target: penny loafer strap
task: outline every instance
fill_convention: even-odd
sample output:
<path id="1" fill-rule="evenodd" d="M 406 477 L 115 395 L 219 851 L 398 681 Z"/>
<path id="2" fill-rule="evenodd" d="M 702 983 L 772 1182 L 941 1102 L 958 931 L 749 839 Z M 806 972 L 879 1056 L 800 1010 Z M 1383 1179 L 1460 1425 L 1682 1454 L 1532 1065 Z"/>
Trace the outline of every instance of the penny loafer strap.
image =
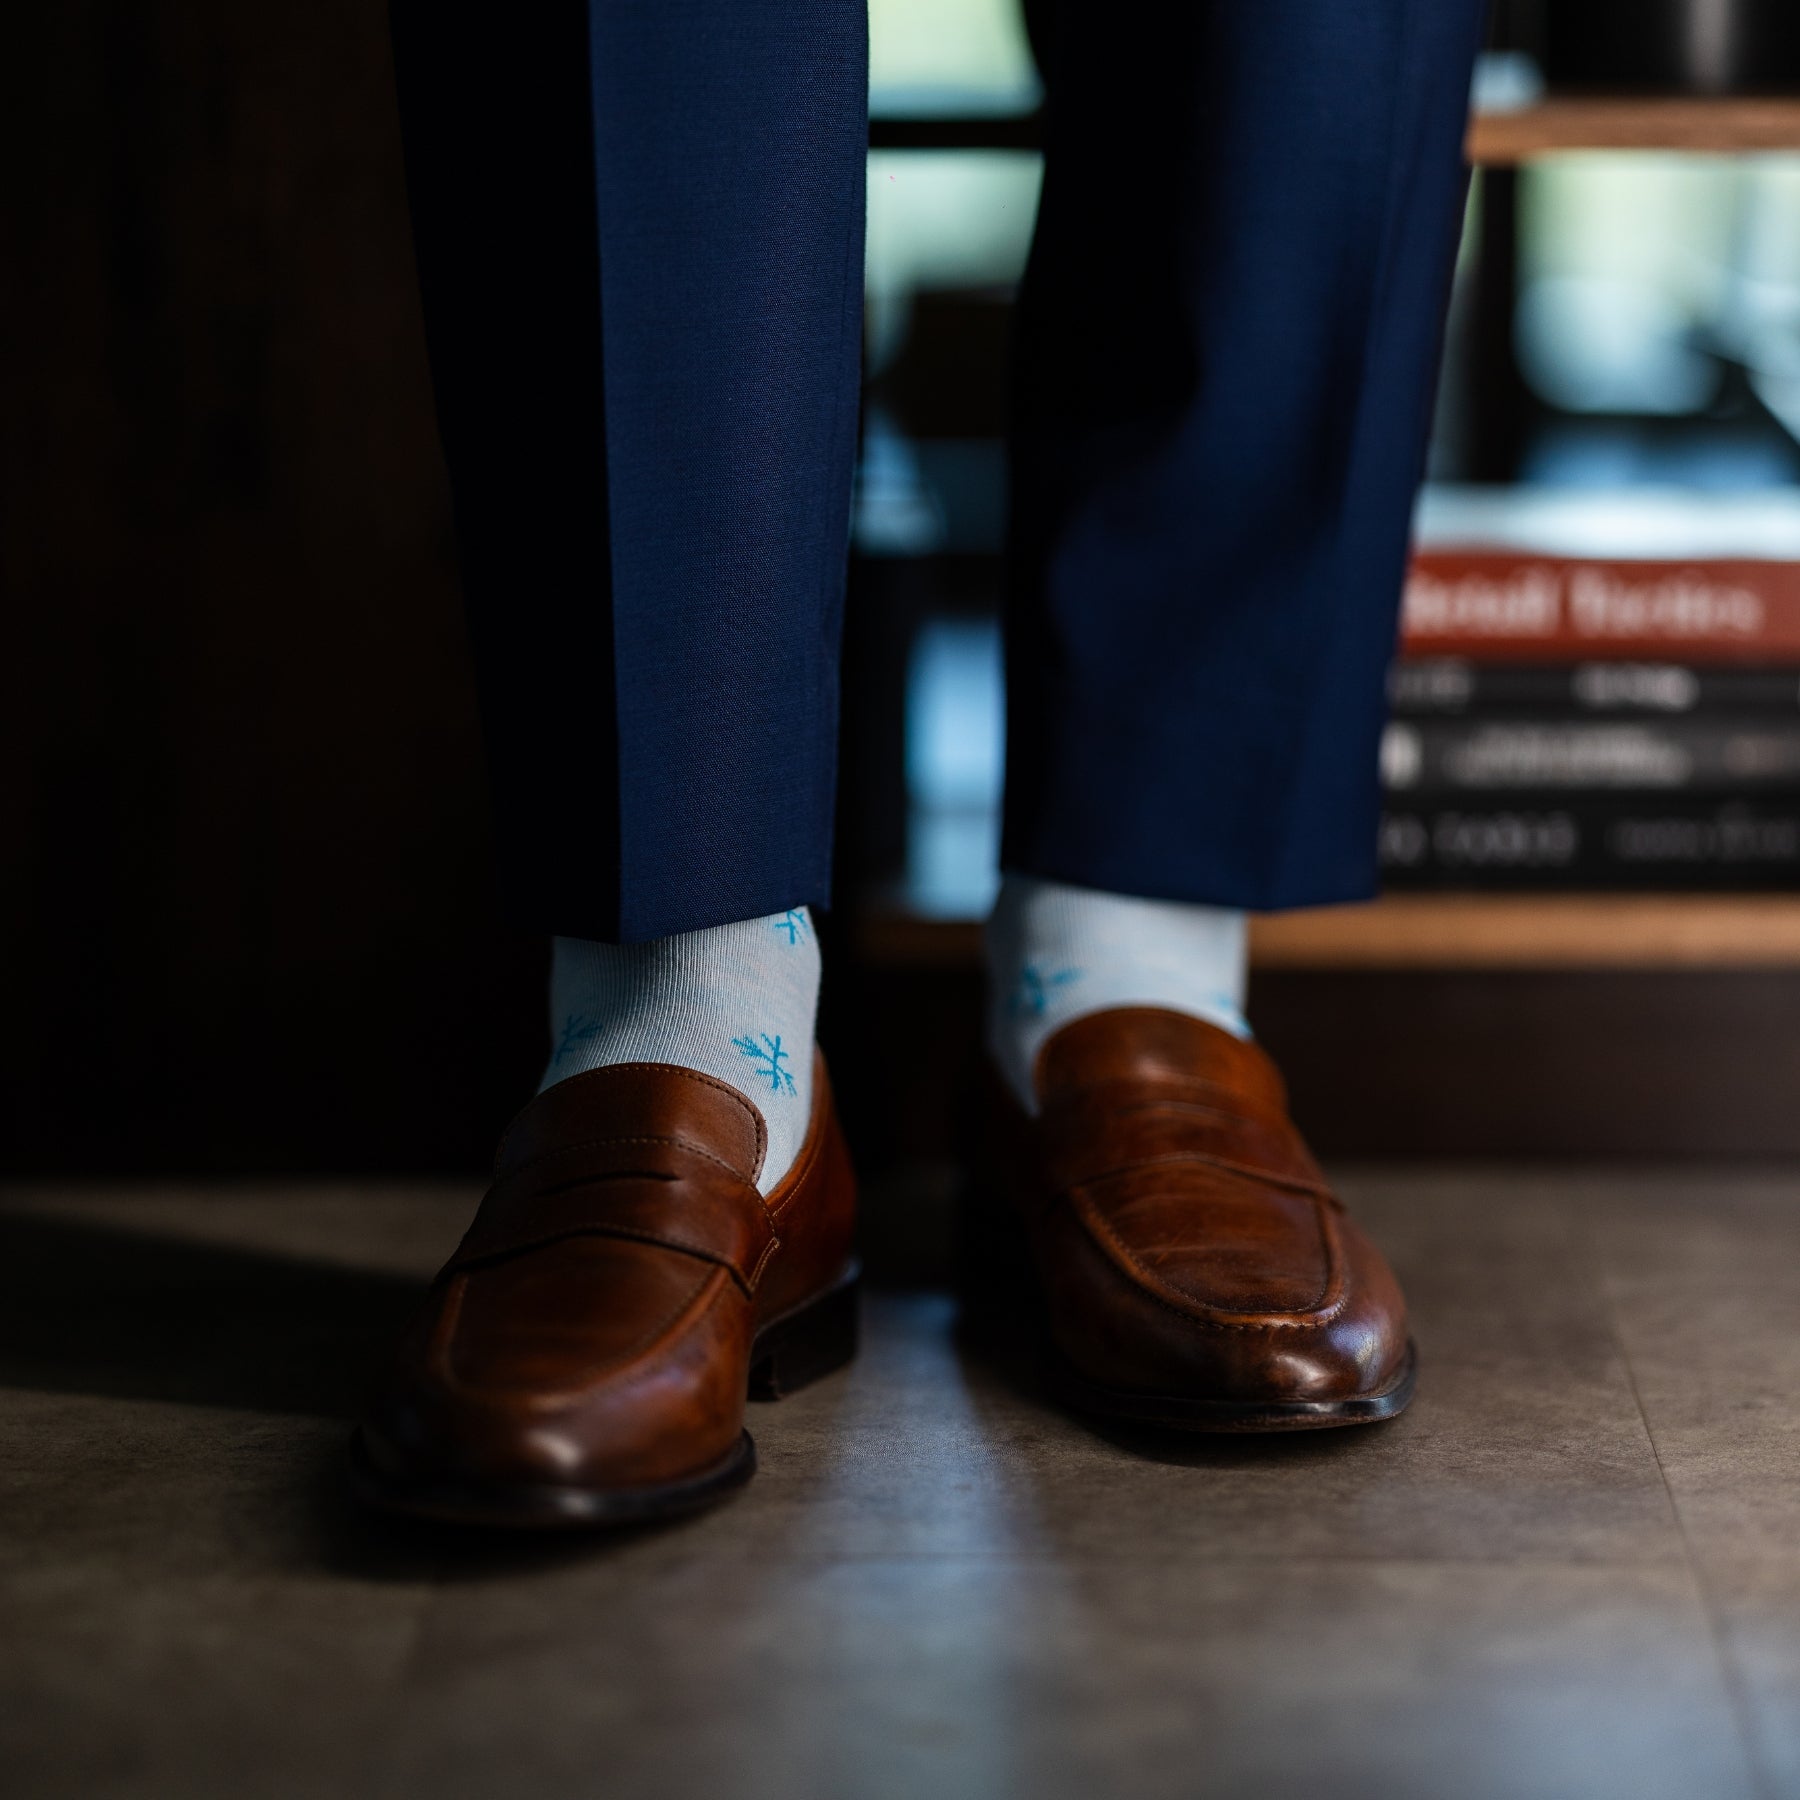
<path id="1" fill-rule="evenodd" d="M 448 1269 L 460 1270 L 577 1236 L 611 1236 L 653 1243 L 726 1267 L 746 1293 L 751 1293 L 779 1240 L 759 1192 L 703 1147 L 671 1136 L 616 1137 L 572 1146 L 537 1159 L 489 1191 Z"/>
<path id="2" fill-rule="evenodd" d="M 1137 1166 L 1192 1161 L 1231 1170 L 1330 1200 L 1332 1196 L 1318 1168 L 1289 1121 L 1278 1113 L 1246 1107 L 1238 1098 L 1206 1082 L 1120 1083 L 1092 1087 L 1046 1111 L 1039 1121 L 1047 1168 L 1057 1188 L 1070 1188 Z"/>

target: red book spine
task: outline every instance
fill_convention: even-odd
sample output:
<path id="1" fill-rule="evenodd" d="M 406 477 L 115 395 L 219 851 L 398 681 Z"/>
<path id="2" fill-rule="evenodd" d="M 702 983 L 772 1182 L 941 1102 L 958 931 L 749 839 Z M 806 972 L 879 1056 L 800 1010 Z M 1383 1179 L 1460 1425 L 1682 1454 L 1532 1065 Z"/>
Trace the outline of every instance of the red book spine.
<path id="1" fill-rule="evenodd" d="M 1688 562 L 1585 559 L 1529 555 L 1513 551 L 1431 551 L 1416 553 L 1406 587 L 1402 621 L 1402 651 L 1408 656 L 1520 661 L 1564 661 L 1600 658 L 1728 662 L 1800 661 L 1800 562 L 1704 558 Z"/>

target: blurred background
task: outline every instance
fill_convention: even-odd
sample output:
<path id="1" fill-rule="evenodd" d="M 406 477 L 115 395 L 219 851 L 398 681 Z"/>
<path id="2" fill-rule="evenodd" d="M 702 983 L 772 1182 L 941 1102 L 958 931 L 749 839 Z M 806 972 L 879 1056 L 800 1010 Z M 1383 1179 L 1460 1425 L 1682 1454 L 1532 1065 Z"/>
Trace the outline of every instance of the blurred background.
<path id="1" fill-rule="evenodd" d="M 332 0 L 301 8 L 67 0 L 14 21 L 6 108 L 4 609 L 0 1013 L 6 1022 L 0 1129 L 14 1170 L 109 1173 L 476 1169 L 541 1065 L 543 944 L 506 931 L 493 908 L 479 742 L 413 277 L 382 9 Z M 1770 1155 L 1800 1151 L 1800 142 L 1789 108 L 1697 127 L 1677 107 L 1595 127 L 1579 97 L 1593 87 L 1719 94 L 1795 76 L 1796 29 L 1764 7 L 1759 37 L 1661 32 L 1657 6 L 1501 4 L 1478 84 L 1477 154 L 1386 762 L 1388 899 L 1368 910 L 1275 922 L 1260 940 L 1251 1008 L 1323 1153 Z M 1017 0 L 874 0 L 865 411 L 851 566 L 840 856 L 823 1025 L 862 1158 L 877 1170 L 949 1156 L 978 1038 L 977 922 L 992 890 L 1001 773 L 998 627 L 1009 311 L 1037 203 L 1039 84 Z M 924 1033 L 957 1055 L 919 1058 Z M 868 1107 L 877 1084 L 910 1103 Z"/>

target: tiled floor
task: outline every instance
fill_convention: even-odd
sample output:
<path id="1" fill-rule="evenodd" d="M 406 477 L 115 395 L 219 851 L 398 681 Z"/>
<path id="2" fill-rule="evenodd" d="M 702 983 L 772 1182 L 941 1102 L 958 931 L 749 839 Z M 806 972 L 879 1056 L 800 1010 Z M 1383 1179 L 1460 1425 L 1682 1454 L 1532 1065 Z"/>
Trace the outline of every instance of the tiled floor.
<path id="1" fill-rule="evenodd" d="M 1362 1433 L 1212 1442 L 1099 1433 L 1044 1404 L 1023 1367 L 958 1344 L 950 1301 L 927 1288 L 874 1295 L 856 1370 L 753 1416 L 762 1470 L 746 1496 L 699 1522 L 616 1540 L 517 1544 L 413 1534 L 362 1520 L 342 1498 L 339 1458 L 364 1371 L 470 1209 L 469 1191 L 370 1189 L 13 1193 L 0 1211 L 0 1793 L 39 1796 L 652 1797 L 1137 1796 L 1800 1798 L 1800 1172 L 1359 1174 L 1345 1188 L 1407 1280 L 1425 1359 L 1419 1401 L 1401 1422 Z M 893 1273 L 931 1264 L 943 1194 L 927 1182 L 875 1195 L 871 1253 Z"/>

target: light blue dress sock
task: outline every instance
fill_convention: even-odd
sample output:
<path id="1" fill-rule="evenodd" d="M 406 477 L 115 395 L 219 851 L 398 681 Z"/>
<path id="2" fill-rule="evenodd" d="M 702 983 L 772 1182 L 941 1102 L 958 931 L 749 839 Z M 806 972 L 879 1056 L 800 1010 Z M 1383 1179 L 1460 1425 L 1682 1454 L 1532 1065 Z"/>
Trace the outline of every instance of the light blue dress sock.
<path id="1" fill-rule="evenodd" d="M 738 1088 L 756 1104 L 768 1127 L 768 1145 L 757 1186 L 767 1195 L 789 1170 L 804 1142 L 812 1109 L 814 1036 L 822 962 L 809 910 L 800 909 L 633 945 L 615 945 L 574 938 L 554 938 L 550 986 L 551 1053 L 538 1091 L 589 1069 L 626 1062 L 658 1062 L 698 1070 Z"/>
<path id="2" fill-rule="evenodd" d="M 1247 915 L 1239 910 L 1121 895 L 1009 874 L 1004 880 L 985 936 L 988 984 L 987 1042 L 1000 1072 L 1029 1113 L 1038 1111 L 1034 1064 L 1045 1039 L 1077 1017 L 1117 1007 L 1147 1004 L 1193 1014 L 1243 1038 L 1251 1035 L 1242 1013 L 1247 965 Z"/>

